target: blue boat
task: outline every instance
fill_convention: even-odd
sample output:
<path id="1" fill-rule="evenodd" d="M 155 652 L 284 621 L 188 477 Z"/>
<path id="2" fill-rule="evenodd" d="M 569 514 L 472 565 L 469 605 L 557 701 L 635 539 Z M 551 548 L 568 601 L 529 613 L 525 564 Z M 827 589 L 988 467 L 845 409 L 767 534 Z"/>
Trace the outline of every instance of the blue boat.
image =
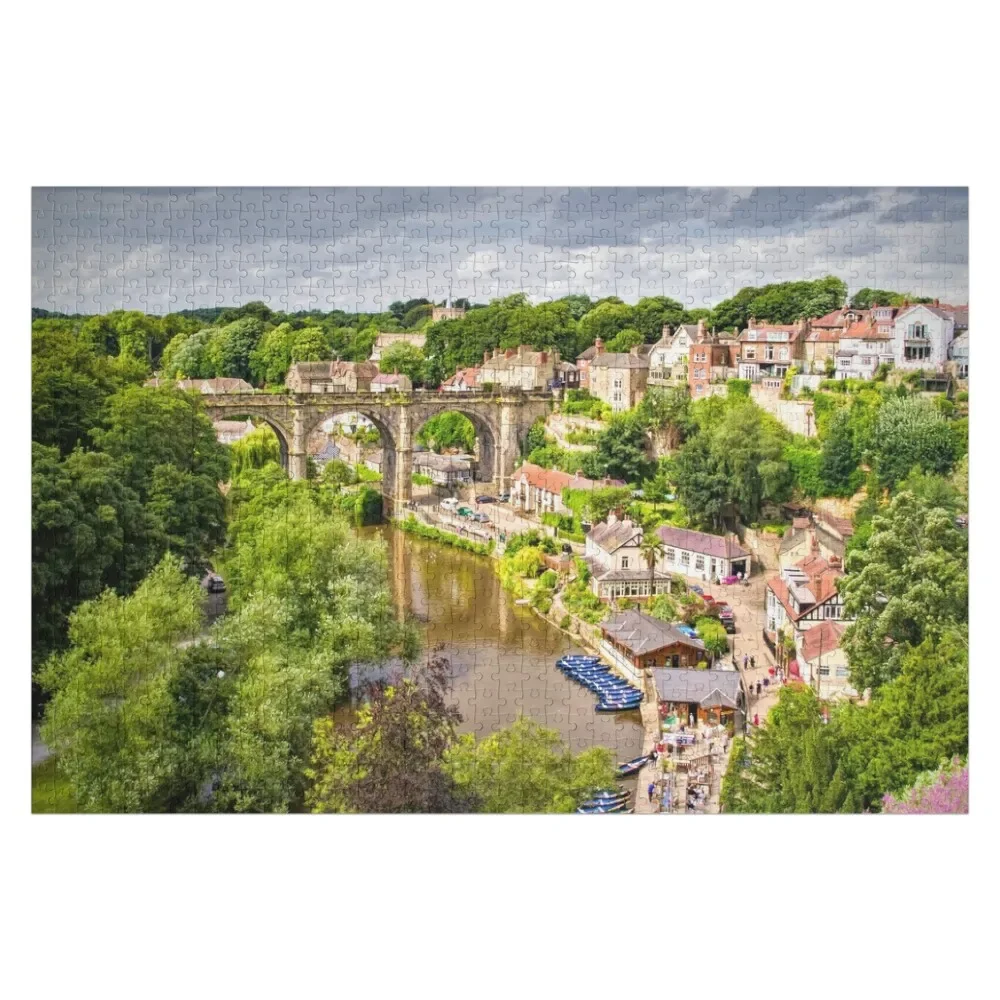
<path id="1" fill-rule="evenodd" d="M 582 806 L 577 808 L 576 812 L 582 814 L 593 814 L 616 813 L 621 812 L 625 810 L 626 803 L 624 801 L 608 806 L 601 806 L 586 808 Z"/>
<path id="2" fill-rule="evenodd" d="M 617 768 L 619 777 L 626 777 L 637 773 L 645 764 L 649 763 L 650 759 L 648 755 L 643 755 L 626 762 L 620 763 Z"/>
<path id="3" fill-rule="evenodd" d="M 602 713 L 614 713 L 630 711 L 639 708 L 640 702 L 620 703 L 616 703 L 598 702 L 595 706 L 595 712 Z"/>

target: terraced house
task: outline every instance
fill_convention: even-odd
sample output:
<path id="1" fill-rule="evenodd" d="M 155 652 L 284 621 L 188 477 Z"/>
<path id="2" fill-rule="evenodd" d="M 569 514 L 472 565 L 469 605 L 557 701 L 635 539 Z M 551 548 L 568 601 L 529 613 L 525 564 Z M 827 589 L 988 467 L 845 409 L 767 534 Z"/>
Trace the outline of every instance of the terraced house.
<path id="1" fill-rule="evenodd" d="M 739 334 L 740 349 L 738 369 L 738 377 L 752 382 L 767 381 L 780 381 L 791 366 L 803 358 L 804 342 L 810 330 L 810 320 L 803 319 L 792 325 L 758 324 L 752 316 L 747 328 Z"/>

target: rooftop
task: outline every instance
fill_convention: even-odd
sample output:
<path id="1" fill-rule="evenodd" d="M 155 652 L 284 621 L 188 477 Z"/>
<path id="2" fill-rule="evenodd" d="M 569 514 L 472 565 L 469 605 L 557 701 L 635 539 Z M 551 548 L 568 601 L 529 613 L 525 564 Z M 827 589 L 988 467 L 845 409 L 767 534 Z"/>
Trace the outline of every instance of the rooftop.
<path id="1" fill-rule="evenodd" d="M 614 614 L 601 625 L 602 632 L 622 645 L 636 655 L 644 655 L 675 644 L 683 644 L 698 650 L 704 650 L 705 646 L 700 639 L 692 638 L 665 622 L 637 611 L 627 611 Z"/>
<path id="2" fill-rule="evenodd" d="M 530 485 L 545 489 L 554 494 L 561 494 L 562 490 L 567 488 L 582 489 L 593 489 L 609 486 L 621 486 L 625 485 L 622 481 L 609 479 L 598 481 L 591 480 L 581 476 L 568 474 L 557 470 L 547 470 L 526 461 L 514 473 L 514 480 L 525 478 Z"/>
<path id="3" fill-rule="evenodd" d="M 705 708 L 718 707 L 737 708 L 742 681 L 738 671 L 689 669 L 683 668 L 653 668 L 653 676 L 658 698 L 663 701 L 689 703 L 696 703 Z"/>
<path id="4" fill-rule="evenodd" d="M 641 527 L 628 519 L 620 520 L 611 519 L 593 526 L 588 537 L 597 545 L 606 552 L 611 553 L 637 537 L 640 541 L 644 532 Z"/>
<path id="5" fill-rule="evenodd" d="M 801 645 L 801 655 L 806 662 L 811 662 L 819 655 L 830 652 L 839 647 L 840 638 L 846 628 L 845 624 L 827 619 L 819 625 L 809 629 L 803 634 Z"/>
<path id="6" fill-rule="evenodd" d="M 657 529 L 657 533 L 666 545 L 719 558 L 730 559 L 747 557 L 749 553 L 741 547 L 735 536 L 717 536 L 693 530 L 663 525 Z"/>

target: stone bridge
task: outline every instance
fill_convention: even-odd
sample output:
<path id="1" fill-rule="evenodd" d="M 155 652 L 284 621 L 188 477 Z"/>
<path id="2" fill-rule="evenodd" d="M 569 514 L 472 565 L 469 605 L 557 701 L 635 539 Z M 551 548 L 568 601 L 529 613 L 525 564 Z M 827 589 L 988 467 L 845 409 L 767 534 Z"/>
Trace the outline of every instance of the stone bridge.
<path id="1" fill-rule="evenodd" d="M 282 462 L 292 479 L 305 478 L 307 462 L 306 446 L 310 435 L 328 418 L 352 411 L 367 417 L 380 432 L 383 449 L 383 472 L 382 489 L 389 513 L 412 498 L 413 439 L 425 422 L 439 413 L 455 411 L 464 414 L 474 425 L 479 447 L 479 473 L 481 481 L 492 483 L 499 492 L 508 489 L 520 448 L 532 424 L 549 413 L 553 402 L 552 393 L 515 391 L 447 393 L 417 391 L 412 393 L 295 393 L 276 394 L 257 392 L 202 396 L 206 414 L 214 420 L 251 416 L 264 420 L 274 430 L 280 443 Z"/>

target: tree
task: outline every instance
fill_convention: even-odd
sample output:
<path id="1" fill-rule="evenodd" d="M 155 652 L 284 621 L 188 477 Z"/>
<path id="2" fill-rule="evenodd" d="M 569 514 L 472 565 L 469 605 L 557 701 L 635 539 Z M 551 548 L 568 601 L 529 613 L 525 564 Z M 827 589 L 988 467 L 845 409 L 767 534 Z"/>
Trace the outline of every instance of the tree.
<path id="1" fill-rule="evenodd" d="M 595 790 L 615 787 L 616 771 L 610 750 L 602 747 L 589 748 L 574 756 L 562 742 L 559 733 L 522 717 L 508 728 L 491 734 L 477 743 L 471 734 L 464 736 L 445 751 L 445 769 L 457 787 L 478 800 L 480 811 L 492 813 L 567 813 L 572 811 Z"/>
<path id="2" fill-rule="evenodd" d="M 642 333 L 632 328 L 625 328 L 617 333 L 605 346 L 608 352 L 619 353 L 627 353 L 634 347 L 645 342 Z"/>
<path id="3" fill-rule="evenodd" d="M 423 425 L 416 436 L 418 442 L 438 453 L 446 451 L 460 451 L 464 453 L 473 453 L 475 446 L 475 429 L 471 421 L 464 415 L 456 411 L 447 411 L 437 414 Z"/>
<path id="4" fill-rule="evenodd" d="M 530 454 L 537 449 L 544 448 L 547 443 L 547 439 L 544 418 L 540 418 L 531 425 L 525 439 L 524 450 L 526 454 Z"/>
<path id="5" fill-rule="evenodd" d="M 447 699 L 448 662 L 437 658 L 410 677 L 398 676 L 384 685 L 371 685 L 366 702 L 350 727 L 337 727 L 330 716 L 316 720 L 311 764 L 305 773 L 312 783 L 307 794 L 307 806 L 314 812 L 412 813 L 417 812 L 449 813 L 471 811 L 476 803 L 473 795 L 461 788 L 443 764 L 445 752 L 456 742 L 460 713 Z"/>
<path id="6" fill-rule="evenodd" d="M 314 362 L 323 360 L 331 357 L 323 330 L 315 326 L 308 326 L 295 331 L 291 338 L 290 349 L 291 362 Z"/>
<path id="7" fill-rule="evenodd" d="M 649 569 L 650 575 L 650 586 L 649 590 L 650 600 L 655 596 L 655 568 L 657 562 L 665 557 L 666 546 L 662 539 L 653 530 L 645 533 L 639 547 L 639 553 Z"/>
<path id="8" fill-rule="evenodd" d="M 205 360 L 212 370 L 212 376 L 241 378 L 249 381 L 252 377 L 250 365 L 251 356 L 258 344 L 264 331 L 264 326 L 260 319 L 246 316 L 219 328 L 211 337 L 205 347 Z"/>
<path id="9" fill-rule="evenodd" d="M 269 463 L 281 464 L 281 449 L 279 439 L 271 427 L 262 423 L 241 439 L 229 445 L 232 458 L 232 476 L 237 479 L 245 470 L 262 468 Z"/>
<path id="10" fill-rule="evenodd" d="M 648 389 L 636 410 L 637 416 L 644 426 L 654 429 L 663 429 L 666 434 L 666 446 L 670 451 L 675 449 L 695 429 L 691 414 L 691 403 L 687 388 L 676 388 L 664 389 L 654 387 Z"/>
<path id="11" fill-rule="evenodd" d="M 43 738 L 58 756 L 59 768 L 69 779 L 77 802 L 87 812 L 140 812 L 162 810 L 171 800 L 179 762 L 165 737 L 171 712 L 170 683 L 184 654 L 178 643 L 196 632 L 201 620 L 201 591 L 197 583 L 184 576 L 178 559 L 167 555 L 130 598 L 122 598 L 110 591 L 81 605 L 70 618 L 70 650 L 46 663 L 39 680 L 52 694 L 42 727 Z"/>
<path id="12" fill-rule="evenodd" d="M 955 443 L 947 420 L 930 404 L 924 400 L 912 397 L 894 397 L 887 400 L 880 409 L 876 420 L 873 447 L 877 456 L 876 465 L 880 483 L 890 488 L 907 475 L 914 466 L 919 466 L 926 472 L 941 474 L 949 472 L 957 457 Z"/>
<path id="13" fill-rule="evenodd" d="M 913 787 L 898 797 L 888 794 L 884 797 L 883 812 L 893 814 L 967 814 L 969 810 L 969 776 L 968 767 L 961 764 L 957 757 L 934 772 L 929 772 L 918 780 Z"/>
<path id="14" fill-rule="evenodd" d="M 595 451 L 584 459 L 583 470 L 593 478 L 610 477 L 637 484 L 651 471 L 651 464 L 646 455 L 648 441 L 642 425 L 634 414 L 617 414 L 609 421 L 608 428 L 600 434 Z"/>
<path id="15" fill-rule="evenodd" d="M 108 455 L 77 450 L 61 461 L 57 449 L 32 444 L 32 662 L 39 663 L 64 641 L 70 611 L 80 602 L 95 598 L 108 586 L 124 594 L 134 588 L 162 555 L 166 542 L 161 525 L 141 503 L 137 493 L 124 484 L 113 459 Z"/>
<path id="16" fill-rule="evenodd" d="M 695 628 L 707 651 L 715 657 L 725 655 L 729 650 L 728 636 L 724 628 L 716 618 L 702 616 L 696 619 Z"/>
<path id="17" fill-rule="evenodd" d="M 714 454 L 708 437 L 699 433 L 681 450 L 674 462 L 674 481 L 677 492 L 689 517 L 696 524 L 717 529 L 722 525 L 724 509 L 730 497 L 729 480 L 724 467 Z"/>
<path id="18" fill-rule="evenodd" d="M 937 640 L 951 627 L 968 621 L 968 533 L 956 527 L 953 514 L 945 508 L 933 507 L 907 491 L 894 496 L 889 504 L 872 517 L 870 534 L 863 545 L 852 548 L 846 558 L 847 575 L 841 580 L 845 617 L 855 619 L 845 630 L 841 643 L 850 660 L 852 685 L 859 691 L 877 688 L 899 673 L 904 655 L 926 639 Z"/>
<path id="19" fill-rule="evenodd" d="M 382 354 L 378 365 L 381 371 L 391 373 L 399 373 L 407 376 L 415 386 L 421 385 L 425 359 L 424 352 L 419 348 L 407 343 L 398 343 L 388 348 Z"/>
<path id="20" fill-rule="evenodd" d="M 284 323 L 265 332 L 250 354 L 249 365 L 253 380 L 258 384 L 275 384 L 283 382 L 292 361 L 292 339 L 295 334 L 290 323 Z"/>
<path id="21" fill-rule="evenodd" d="M 820 475 L 825 490 L 831 495 L 850 495 L 858 468 L 858 456 L 855 449 L 854 435 L 849 410 L 840 408 L 835 414 L 823 442 Z"/>
<path id="22" fill-rule="evenodd" d="M 593 344 L 596 339 L 600 338 L 606 343 L 614 338 L 617 333 L 633 325 L 633 307 L 607 299 L 589 310 L 578 322 L 582 341 L 588 345 Z"/>

